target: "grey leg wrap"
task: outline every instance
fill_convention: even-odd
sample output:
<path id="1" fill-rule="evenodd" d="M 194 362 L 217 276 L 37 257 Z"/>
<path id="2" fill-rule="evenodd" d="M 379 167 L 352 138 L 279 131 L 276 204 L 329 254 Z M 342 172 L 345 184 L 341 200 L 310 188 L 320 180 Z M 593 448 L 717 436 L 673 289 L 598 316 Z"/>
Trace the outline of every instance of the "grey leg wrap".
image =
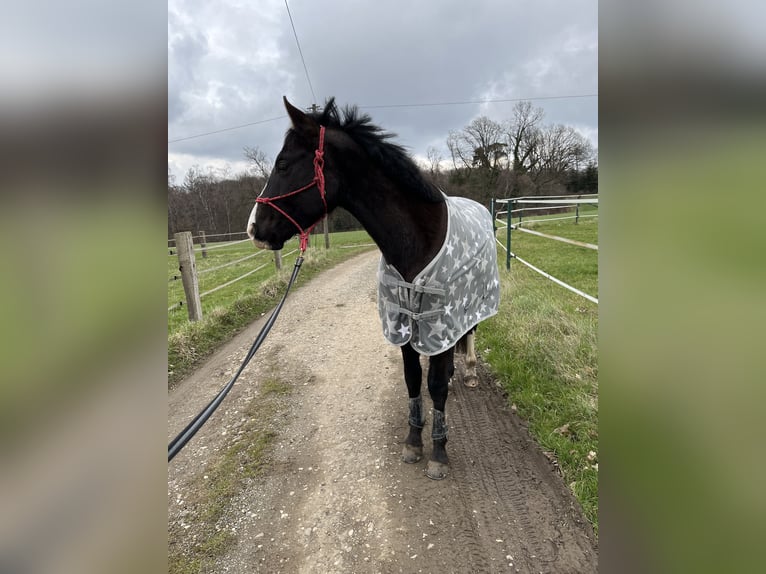
<path id="1" fill-rule="evenodd" d="M 425 423 L 425 417 L 423 413 L 422 396 L 417 396 L 419 397 L 409 399 L 409 424 L 416 428 L 423 428 Z"/>
<path id="2" fill-rule="evenodd" d="M 432 440 L 447 439 L 448 435 L 448 429 L 444 412 L 433 409 Z"/>

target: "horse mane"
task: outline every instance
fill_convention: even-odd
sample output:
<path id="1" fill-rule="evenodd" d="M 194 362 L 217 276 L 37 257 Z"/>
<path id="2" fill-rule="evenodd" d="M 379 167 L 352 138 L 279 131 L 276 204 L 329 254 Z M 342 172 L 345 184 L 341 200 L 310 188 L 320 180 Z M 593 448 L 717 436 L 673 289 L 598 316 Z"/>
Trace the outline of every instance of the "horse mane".
<path id="1" fill-rule="evenodd" d="M 389 141 L 397 135 L 386 131 L 372 123 L 372 119 L 368 114 L 360 112 L 357 106 L 345 106 L 340 114 L 333 98 L 328 99 L 322 112 L 308 113 L 316 122 L 329 128 L 336 128 L 342 130 L 362 148 L 374 163 L 392 179 L 397 185 L 420 199 L 433 203 L 443 202 L 444 198 L 439 189 L 424 178 L 416 164 L 403 147 Z"/>

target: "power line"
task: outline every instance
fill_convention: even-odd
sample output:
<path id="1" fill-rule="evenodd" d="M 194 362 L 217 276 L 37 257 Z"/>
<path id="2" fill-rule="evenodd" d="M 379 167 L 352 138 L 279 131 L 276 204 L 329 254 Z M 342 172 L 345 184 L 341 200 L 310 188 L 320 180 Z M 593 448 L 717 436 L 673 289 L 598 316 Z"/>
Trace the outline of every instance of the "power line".
<path id="1" fill-rule="evenodd" d="M 234 126 L 212 131 L 179 138 L 170 140 L 168 140 L 168 143 L 173 143 L 192 139 L 229 131 L 251 126 L 265 123 L 282 119 L 288 116 L 284 115 L 281 115 L 281 116 Z"/>
<path id="2" fill-rule="evenodd" d="M 411 103 L 397 104 L 373 105 L 360 105 L 359 108 L 371 109 L 425 107 L 462 105 L 493 103 L 501 103 L 525 101 L 568 99 L 587 98 L 598 97 L 598 94 L 579 94 L 575 95 L 546 96 L 504 99 L 494 99 L 444 102 Z M 285 118 L 285 115 L 258 121 L 239 125 L 171 140 L 167 143 L 173 143 L 206 136 L 269 122 Z"/>
<path id="3" fill-rule="evenodd" d="M 305 61 L 296 31 L 287 0 L 285 0 L 285 4 L 288 14 L 294 35 L 299 52 L 307 79 L 312 95 L 313 99 L 313 103 L 316 103 L 316 98 L 310 78 L 308 72 Z"/>

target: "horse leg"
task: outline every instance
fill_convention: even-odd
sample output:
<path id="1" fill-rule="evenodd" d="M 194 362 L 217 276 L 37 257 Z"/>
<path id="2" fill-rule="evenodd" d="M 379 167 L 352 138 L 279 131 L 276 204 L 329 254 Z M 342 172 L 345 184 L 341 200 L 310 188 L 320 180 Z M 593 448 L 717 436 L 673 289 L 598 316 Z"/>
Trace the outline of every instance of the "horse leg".
<path id="1" fill-rule="evenodd" d="M 405 441 L 402 454 L 402 460 L 406 463 L 414 463 L 422 459 L 423 451 L 422 432 L 425 422 L 425 418 L 421 395 L 422 369 L 420 363 L 420 356 L 408 343 L 402 347 L 405 381 L 407 385 L 409 398 L 409 433 Z"/>
<path id="2" fill-rule="evenodd" d="M 475 339 L 476 327 L 473 327 L 467 334 L 465 338 L 466 342 L 465 370 L 464 379 L 465 386 L 472 388 L 477 387 L 479 383 L 476 366 L 477 364 L 477 359 L 475 351 Z"/>
<path id="3" fill-rule="evenodd" d="M 445 478 L 448 473 L 448 457 L 446 451 L 446 445 L 448 438 L 448 431 L 445 414 L 445 409 L 448 392 L 448 382 L 454 370 L 454 347 L 445 352 L 431 357 L 429 366 L 428 379 L 428 389 L 433 402 L 433 418 L 432 431 L 433 449 L 425 474 L 430 478 L 437 480 Z"/>

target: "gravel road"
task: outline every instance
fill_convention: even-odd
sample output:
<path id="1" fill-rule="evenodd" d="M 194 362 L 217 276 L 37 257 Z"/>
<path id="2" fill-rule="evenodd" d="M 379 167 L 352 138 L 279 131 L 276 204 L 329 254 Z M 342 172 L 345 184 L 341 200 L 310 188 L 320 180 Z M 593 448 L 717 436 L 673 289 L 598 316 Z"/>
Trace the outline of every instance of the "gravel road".
<path id="1" fill-rule="evenodd" d="M 361 254 L 321 275 L 292 294 L 271 334 L 218 412 L 168 467 L 168 522 L 176 528 L 193 519 L 189 502 L 206 483 L 199 478 L 206 465 L 223 451 L 244 423 L 242 414 L 258 396 L 259 381 L 277 377 L 292 389 L 283 398 L 265 473 L 247 482 L 247 487 L 232 500 L 219 524 L 234 535 L 234 541 L 215 563 L 214 572 L 249 573 L 450 573 L 509 572 L 532 573 L 596 573 L 598 553 L 593 533 L 573 496 L 508 404 L 507 400 L 482 367 L 480 387 L 470 390 L 458 382 L 451 386 L 447 407 L 451 473 L 445 481 L 431 481 L 423 474 L 430 449 L 430 413 L 424 434 L 425 459 L 411 466 L 399 461 L 407 426 L 407 398 L 399 350 L 384 340 L 375 306 L 377 251 Z M 172 438 L 231 376 L 259 329 L 262 319 L 241 333 L 169 393 L 168 439 Z M 424 406 L 431 407 L 424 380 Z"/>

